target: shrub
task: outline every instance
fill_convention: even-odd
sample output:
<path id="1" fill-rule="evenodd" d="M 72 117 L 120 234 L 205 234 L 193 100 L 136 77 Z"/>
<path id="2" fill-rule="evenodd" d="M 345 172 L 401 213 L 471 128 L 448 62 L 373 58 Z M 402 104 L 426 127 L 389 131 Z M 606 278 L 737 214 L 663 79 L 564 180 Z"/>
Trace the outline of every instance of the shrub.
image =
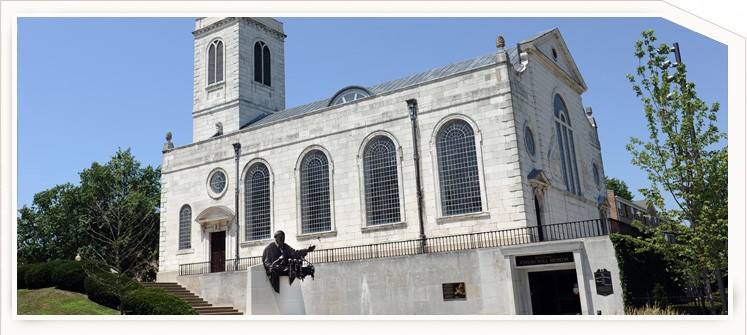
<path id="1" fill-rule="evenodd" d="M 32 265 L 28 264 L 18 264 L 17 267 L 17 289 L 24 289 L 28 288 L 28 287 L 25 280 L 25 275 L 28 270 Z"/>
<path id="2" fill-rule="evenodd" d="M 91 276 L 86 277 L 84 284 L 85 291 L 89 300 L 114 309 L 118 309 L 121 301 L 117 292 L 121 289 L 122 297 L 131 291 L 143 288 L 141 284 L 125 276 L 119 276 L 110 272 L 96 271 Z"/>
<path id="3" fill-rule="evenodd" d="M 197 313 L 193 308 L 184 301 L 173 295 L 168 293 L 162 289 L 156 288 L 146 288 L 131 291 L 126 295 L 123 304 L 124 309 L 130 314 L 139 315 L 196 315 Z"/>
<path id="4" fill-rule="evenodd" d="M 86 294 L 85 285 L 85 280 L 87 277 L 86 269 L 92 269 L 92 264 L 86 261 L 65 261 L 55 268 L 51 276 L 52 281 L 58 289 Z"/>
<path id="5" fill-rule="evenodd" d="M 654 287 L 653 293 L 654 303 L 654 307 L 661 308 L 665 308 L 669 305 L 667 297 L 664 288 L 660 283 L 656 283 Z"/>
<path id="6" fill-rule="evenodd" d="M 24 277 L 26 283 L 26 287 L 30 289 L 37 289 L 57 286 L 52 279 L 52 275 L 56 268 L 66 261 L 60 260 L 52 260 L 52 261 L 30 265 L 26 271 Z"/>

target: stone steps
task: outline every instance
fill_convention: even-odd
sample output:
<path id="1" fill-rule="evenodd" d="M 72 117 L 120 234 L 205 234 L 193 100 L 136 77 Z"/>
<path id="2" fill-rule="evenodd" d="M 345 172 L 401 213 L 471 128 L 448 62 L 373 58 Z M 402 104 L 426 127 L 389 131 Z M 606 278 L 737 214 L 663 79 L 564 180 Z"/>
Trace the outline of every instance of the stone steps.
<path id="1" fill-rule="evenodd" d="M 157 288 L 162 289 L 188 303 L 200 315 L 244 315 L 232 306 L 214 306 L 195 294 L 191 292 L 177 283 L 170 282 L 166 283 L 158 282 L 153 282 L 149 283 L 142 283 L 145 288 Z"/>

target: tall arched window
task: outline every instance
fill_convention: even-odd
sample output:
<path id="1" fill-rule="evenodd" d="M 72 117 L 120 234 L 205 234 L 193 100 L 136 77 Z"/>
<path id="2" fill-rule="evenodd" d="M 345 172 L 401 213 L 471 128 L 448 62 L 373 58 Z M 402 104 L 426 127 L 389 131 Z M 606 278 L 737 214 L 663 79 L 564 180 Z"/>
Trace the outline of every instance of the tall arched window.
<path id="1" fill-rule="evenodd" d="M 440 129 L 436 139 L 440 187 L 442 215 L 455 215 L 482 211 L 478 166 L 476 152 L 474 131 L 466 121 L 456 120 L 448 123 Z"/>
<path id="2" fill-rule="evenodd" d="M 246 241 L 253 240 L 269 239 L 271 235 L 271 224 L 270 217 L 271 213 L 270 192 L 270 178 L 268 168 L 262 163 L 255 163 L 248 171 L 245 180 L 245 237 Z"/>
<path id="3" fill-rule="evenodd" d="M 384 136 L 378 136 L 369 143 L 364 151 L 363 160 L 367 226 L 391 223 L 395 223 L 400 221 L 400 211 L 398 178 L 396 149 L 392 140 Z"/>
<path id="4" fill-rule="evenodd" d="M 189 205 L 185 205 L 180 209 L 179 220 L 179 250 L 191 248 L 191 229 L 192 213 L 191 209 Z"/>
<path id="5" fill-rule="evenodd" d="M 208 85 L 209 85 L 223 81 L 224 61 L 224 54 L 223 41 L 217 40 L 212 42 L 209 46 L 208 51 Z"/>
<path id="6" fill-rule="evenodd" d="M 266 85 L 271 87 L 271 57 L 269 47 L 263 42 L 259 41 L 254 44 L 254 79 L 255 81 Z"/>
<path id="7" fill-rule="evenodd" d="M 328 160 L 325 154 L 318 150 L 313 150 L 306 155 L 303 159 L 300 168 L 300 185 L 301 207 L 302 234 L 322 232 L 331 230 L 330 185 Z"/>
<path id="8" fill-rule="evenodd" d="M 554 98 L 554 114 L 556 122 L 556 128 L 564 180 L 566 188 L 569 192 L 580 195 L 581 191 L 575 153 L 575 148 L 571 124 L 566 105 L 560 95 L 556 94 Z"/>

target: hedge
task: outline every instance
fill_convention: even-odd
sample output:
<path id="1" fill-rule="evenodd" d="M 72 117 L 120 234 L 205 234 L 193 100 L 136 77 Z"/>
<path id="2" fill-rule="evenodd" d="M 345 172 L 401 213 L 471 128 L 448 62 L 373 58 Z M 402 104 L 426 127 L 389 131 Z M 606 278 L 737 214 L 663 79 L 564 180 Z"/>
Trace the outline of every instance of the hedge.
<path id="1" fill-rule="evenodd" d="M 661 255 L 646 248 L 648 242 L 630 236 L 618 234 L 611 234 L 610 238 L 613 244 L 620 271 L 624 303 L 627 308 L 643 307 L 648 304 L 654 304 L 654 295 L 660 300 L 656 303 L 662 303 L 661 297 L 672 294 L 676 295 L 681 294 L 682 290 L 671 275 L 667 271 L 668 264 Z"/>
<path id="2" fill-rule="evenodd" d="M 30 265 L 26 270 L 24 276 L 26 287 L 29 289 L 37 289 L 57 286 L 52 278 L 52 274 L 56 271 L 57 267 L 67 262 L 63 260 L 53 260 L 48 262 L 35 264 Z"/>
<path id="3" fill-rule="evenodd" d="M 115 309 L 118 309 L 121 301 L 119 297 L 112 290 L 112 288 L 120 287 L 124 288 L 124 294 L 134 290 L 140 289 L 144 288 L 141 284 L 126 276 L 118 276 L 115 274 L 108 272 L 99 272 L 101 271 L 93 273 L 95 274 L 86 278 L 84 285 L 88 299 L 101 305 Z"/>
<path id="4" fill-rule="evenodd" d="M 55 268 L 51 276 L 52 281 L 58 289 L 86 294 L 85 284 L 85 280 L 88 276 L 86 270 L 92 271 L 93 267 L 92 263 L 85 261 L 65 261 Z"/>
<path id="5" fill-rule="evenodd" d="M 21 264 L 17 265 L 17 289 L 24 289 L 28 288 L 28 287 L 25 280 L 25 274 L 32 265 L 28 264 Z"/>
<path id="6" fill-rule="evenodd" d="M 131 291 L 126 295 L 123 303 L 123 307 L 129 314 L 140 315 L 196 315 L 197 313 L 191 306 L 184 301 L 160 288 L 144 288 Z"/>

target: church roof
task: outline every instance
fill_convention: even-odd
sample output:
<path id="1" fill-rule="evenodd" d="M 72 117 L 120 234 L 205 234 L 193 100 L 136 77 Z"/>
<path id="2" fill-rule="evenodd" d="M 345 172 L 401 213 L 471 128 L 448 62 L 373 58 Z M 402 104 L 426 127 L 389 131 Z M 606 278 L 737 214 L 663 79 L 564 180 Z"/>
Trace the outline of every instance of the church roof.
<path id="1" fill-rule="evenodd" d="M 374 96 L 384 93 L 419 84 L 432 80 L 468 71 L 490 65 L 496 63 L 496 53 L 494 52 L 470 59 L 394 80 L 378 84 L 365 88 Z M 297 117 L 329 107 L 330 103 L 335 96 L 291 108 L 276 112 L 253 120 L 241 126 L 241 129 L 252 128 L 280 121 Z M 557 32 L 557 28 L 553 28 L 535 34 L 516 44 L 529 46 L 534 42 L 541 40 L 546 36 Z M 515 64 L 520 62 L 519 55 L 519 49 L 515 47 L 505 49 L 509 62 Z M 564 41 L 562 44 L 565 49 Z"/>
<path id="2" fill-rule="evenodd" d="M 496 58 L 496 52 L 480 56 L 427 71 L 415 74 L 398 79 L 374 85 L 366 88 L 372 95 L 376 95 L 387 92 L 392 91 L 455 74 L 468 71 L 488 65 L 495 64 Z M 328 98 L 309 103 L 270 114 L 258 120 L 242 125 L 242 129 L 250 127 L 256 127 L 282 120 L 289 119 L 328 107 L 330 102 L 334 96 Z M 513 48 L 506 50 L 510 53 Z"/>

